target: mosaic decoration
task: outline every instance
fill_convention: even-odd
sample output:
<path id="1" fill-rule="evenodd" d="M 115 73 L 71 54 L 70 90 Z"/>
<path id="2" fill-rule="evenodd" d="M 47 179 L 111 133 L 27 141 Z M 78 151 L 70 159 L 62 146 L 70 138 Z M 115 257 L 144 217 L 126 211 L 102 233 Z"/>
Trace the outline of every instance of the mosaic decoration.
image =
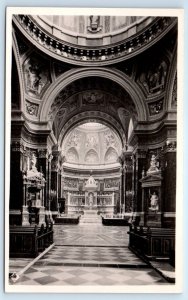
<path id="1" fill-rule="evenodd" d="M 104 104 L 104 97 L 103 93 L 95 91 L 96 92 L 90 91 L 89 92 L 85 92 L 82 97 L 82 103 L 85 105 L 93 105 Z"/>
<path id="2" fill-rule="evenodd" d="M 154 93 L 163 91 L 166 81 L 168 67 L 166 61 L 163 59 L 160 60 L 160 61 L 153 63 L 143 67 L 143 73 L 141 74 L 139 79 L 149 94 L 150 93 Z"/>
<path id="3" fill-rule="evenodd" d="M 29 95 L 34 96 L 39 96 L 45 88 L 49 83 L 50 81 L 50 77 L 48 68 L 46 62 L 43 62 L 36 58 L 33 57 L 31 58 L 25 62 L 24 67 L 24 73 L 26 90 Z"/>

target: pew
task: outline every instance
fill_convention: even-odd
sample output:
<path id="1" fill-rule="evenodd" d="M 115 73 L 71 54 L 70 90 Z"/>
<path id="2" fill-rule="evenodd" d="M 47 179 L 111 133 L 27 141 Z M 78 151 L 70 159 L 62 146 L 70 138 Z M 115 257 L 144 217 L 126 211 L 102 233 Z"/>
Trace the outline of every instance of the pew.
<path id="1" fill-rule="evenodd" d="M 32 226 L 10 226 L 10 238 L 9 242 L 10 256 L 11 258 L 15 257 L 26 258 L 31 258 L 36 257 L 40 254 L 39 253 L 43 251 L 53 243 L 53 226 L 52 224 L 44 226 L 42 223 L 41 227 L 37 226 L 38 225 Z"/>

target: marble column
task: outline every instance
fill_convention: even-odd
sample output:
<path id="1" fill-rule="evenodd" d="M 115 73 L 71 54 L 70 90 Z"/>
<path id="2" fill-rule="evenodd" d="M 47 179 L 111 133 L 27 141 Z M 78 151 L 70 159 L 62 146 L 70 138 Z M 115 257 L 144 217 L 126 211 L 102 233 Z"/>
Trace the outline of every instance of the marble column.
<path id="1" fill-rule="evenodd" d="M 120 206 L 119 210 L 120 208 L 120 213 L 124 212 L 123 211 L 124 195 L 124 169 L 122 165 L 120 168 Z"/>
<path id="2" fill-rule="evenodd" d="M 22 175 L 23 167 L 23 162 L 24 148 L 21 142 L 16 142 L 11 145 L 10 169 L 10 201 L 9 206 L 10 204 L 10 209 L 16 209 L 20 210 L 22 208 L 24 199 L 23 198 L 23 173 Z"/>
<path id="3" fill-rule="evenodd" d="M 124 180 L 124 198 L 125 208 L 125 212 L 129 212 L 132 211 L 132 166 L 133 168 L 132 163 L 130 152 L 125 155 L 124 170 L 124 175 L 125 173 Z"/>
<path id="4" fill-rule="evenodd" d="M 44 190 L 44 207 L 46 208 L 48 205 L 48 200 L 47 202 L 49 192 L 48 189 L 48 170 L 49 166 L 48 161 L 48 150 L 46 149 L 40 149 L 38 152 L 38 159 L 39 171 L 42 172 L 46 181 L 45 187 Z"/>
<path id="5" fill-rule="evenodd" d="M 51 208 L 51 162 L 53 158 L 52 154 L 50 153 L 47 158 L 48 169 L 47 169 L 48 171 L 46 175 L 47 187 L 47 208 L 50 212 Z"/>
<path id="6" fill-rule="evenodd" d="M 144 213 L 142 210 L 142 189 L 140 180 L 142 177 L 142 172 L 146 165 L 146 151 L 142 149 L 137 149 L 137 150 L 134 157 L 134 203 L 134 212 L 135 224 L 137 224 L 138 225 L 141 218 Z"/>
<path id="7" fill-rule="evenodd" d="M 58 205 L 59 189 L 59 169 L 60 171 L 59 164 L 59 159 L 60 151 L 56 150 L 54 151 L 53 152 L 53 157 L 51 167 L 51 192 L 53 192 L 53 196 L 51 195 L 52 199 L 53 197 L 52 201 L 51 210 L 56 211 L 57 213 L 58 209 Z"/>
<path id="8" fill-rule="evenodd" d="M 176 142 L 172 142 L 168 143 L 167 141 L 167 145 L 164 149 L 164 169 L 163 174 L 164 178 L 163 183 L 163 201 L 162 205 L 163 215 L 163 225 L 166 227 L 174 227 L 175 225 L 176 200 Z"/>

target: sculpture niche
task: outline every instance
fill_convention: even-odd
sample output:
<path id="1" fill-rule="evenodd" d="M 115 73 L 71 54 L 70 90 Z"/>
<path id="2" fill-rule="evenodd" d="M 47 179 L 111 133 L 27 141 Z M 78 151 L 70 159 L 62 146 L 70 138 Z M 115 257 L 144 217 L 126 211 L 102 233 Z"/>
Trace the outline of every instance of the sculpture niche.
<path id="1" fill-rule="evenodd" d="M 161 197 L 162 193 L 161 192 L 162 180 L 161 171 L 159 168 L 159 163 L 157 159 L 156 155 L 152 154 L 150 162 L 150 166 L 146 174 L 146 176 L 144 170 L 142 173 L 142 178 L 140 181 L 142 185 L 142 210 L 140 224 L 138 225 L 143 226 L 160 227 L 162 226 L 161 221 Z"/>
<path id="2" fill-rule="evenodd" d="M 37 170 L 36 166 L 36 162 L 37 162 L 35 154 L 32 154 L 31 161 L 31 168 L 27 170 L 26 174 L 23 175 L 23 201 L 24 201 L 22 209 L 22 225 L 28 225 L 32 223 L 41 225 L 45 223 L 45 218 L 44 197 L 44 193 L 45 179 L 42 173 Z"/>

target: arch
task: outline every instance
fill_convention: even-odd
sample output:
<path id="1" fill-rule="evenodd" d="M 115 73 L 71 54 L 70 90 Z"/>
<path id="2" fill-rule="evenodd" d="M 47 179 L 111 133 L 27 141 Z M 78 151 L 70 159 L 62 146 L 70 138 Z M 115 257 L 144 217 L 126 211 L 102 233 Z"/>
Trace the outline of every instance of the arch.
<path id="1" fill-rule="evenodd" d="M 125 91 L 129 93 L 134 104 L 138 115 L 138 121 L 143 121 L 147 120 L 147 110 L 144 101 L 144 94 L 135 82 L 122 72 L 111 68 L 92 67 L 90 68 L 79 68 L 75 70 L 71 70 L 66 72 L 59 77 L 48 89 L 43 96 L 43 103 L 40 110 L 40 121 L 48 121 L 48 115 L 52 104 L 55 98 L 58 94 L 61 91 L 68 85 L 74 81 L 81 78 L 90 77 L 100 77 L 108 79 L 115 82 L 121 86 Z"/>
<path id="2" fill-rule="evenodd" d="M 117 152 L 113 147 L 109 147 L 106 152 L 104 158 L 104 163 L 112 163 L 117 162 L 118 157 L 118 153 Z"/>
<path id="3" fill-rule="evenodd" d="M 170 67 L 169 71 L 169 75 L 167 79 L 168 84 L 167 86 L 167 90 L 165 100 L 165 107 L 167 110 L 171 110 L 172 108 L 172 97 L 174 85 L 176 76 L 177 76 L 177 50 L 175 46 L 173 57 Z"/>
<path id="4" fill-rule="evenodd" d="M 84 160 L 86 163 L 91 164 L 97 164 L 101 161 L 99 161 L 99 157 L 97 153 L 94 149 L 90 149 L 86 154 Z"/>
<path id="5" fill-rule="evenodd" d="M 19 51 L 16 38 L 14 31 L 13 32 L 12 44 L 12 48 L 14 56 L 14 57 L 16 64 L 17 71 L 19 83 L 20 95 L 20 105 L 19 109 L 22 111 L 25 111 L 24 100 L 24 83 L 23 72 L 20 60 Z"/>
<path id="6" fill-rule="evenodd" d="M 67 162 L 75 163 L 78 163 L 79 161 L 79 156 L 77 150 L 73 147 L 71 147 L 71 149 L 70 147 L 66 153 L 66 157 L 65 155 Z"/>
<path id="7" fill-rule="evenodd" d="M 126 142 L 126 138 L 125 133 L 122 126 L 115 118 L 108 114 L 100 111 L 85 111 L 87 112 L 78 113 L 78 114 L 74 116 L 66 122 L 59 136 L 58 143 L 62 148 L 63 141 L 68 135 L 72 129 L 80 125 L 89 121 L 96 121 L 107 126 L 115 132 L 120 138 L 121 143 L 123 148 L 124 143 Z"/>

